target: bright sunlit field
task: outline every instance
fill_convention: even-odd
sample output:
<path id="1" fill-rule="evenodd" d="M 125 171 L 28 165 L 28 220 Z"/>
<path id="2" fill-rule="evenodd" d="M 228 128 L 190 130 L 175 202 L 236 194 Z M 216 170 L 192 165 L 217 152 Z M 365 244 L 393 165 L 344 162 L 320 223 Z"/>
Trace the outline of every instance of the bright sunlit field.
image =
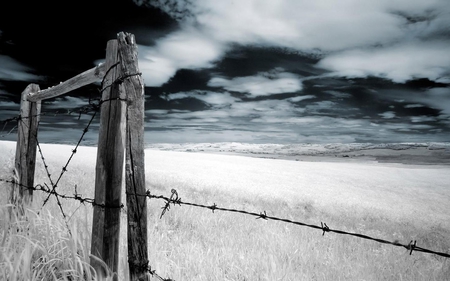
<path id="1" fill-rule="evenodd" d="M 319 225 L 323 222 L 333 229 L 364 234 L 376 238 L 408 244 L 410 240 L 417 240 L 417 246 L 440 252 L 450 252 L 450 185 L 450 166 L 424 166 L 366 163 L 303 162 L 262 159 L 234 156 L 146 150 L 146 183 L 152 194 L 170 196 L 171 189 L 176 189 L 182 201 L 249 211 L 311 224 Z M 448 280 L 450 273 L 450 262 L 448 258 L 417 252 L 410 254 L 406 249 L 349 236 L 330 233 L 323 235 L 321 230 L 275 221 L 259 219 L 246 215 L 186 206 L 173 206 L 160 218 L 165 201 L 152 199 L 148 201 L 148 239 L 150 265 L 161 277 L 176 280 L 410 280 Z M 42 208 L 46 195 L 36 192 L 28 218 L 12 225 L 8 222 L 7 203 L 9 184 L 1 182 L 0 280 L 85 280 L 93 277 L 89 268 L 90 233 L 92 226 L 92 207 L 75 201 L 61 199 L 66 221 L 54 197 Z M 58 193 L 72 195 L 76 192 L 83 197 L 93 198 L 94 187 L 96 148 L 80 147 L 61 179 Z M 41 145 L 52 179 L 59 176 L 71 153 L 72 146 Z M 14 156 L 14 143 L 0 142 L 0 179 L 10 179 Z M 124 211 L 122 218 L 119 280 L 127 280 L 126 215 Z M 50 183 L 38 154 L 35 184 Z M 68 234 L 67 224 L 73 235 Z"/>

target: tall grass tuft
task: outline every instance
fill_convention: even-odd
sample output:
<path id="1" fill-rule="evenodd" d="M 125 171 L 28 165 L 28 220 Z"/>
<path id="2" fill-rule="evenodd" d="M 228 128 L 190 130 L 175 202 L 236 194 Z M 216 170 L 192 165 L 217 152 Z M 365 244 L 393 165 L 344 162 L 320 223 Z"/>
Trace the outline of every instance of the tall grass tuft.
<path id="1" fill-rule="evenodd" d="M 65 223 L 59 218 L 55 218 L 50 211 L 44 211 L 39 214 L 28 209 L 24 216 L 19 216 L 16 212 L 12 212 L 13 217 L 8 220 L 9 214 L 7 205 L 0 208 L 0 225 L 2 230 L 0 234 L 0 279 L 12 281 L 57 280 L 97 280 L 95 273 L 89 264 L 89 252 L 90 238 L 86 233 L 77 229 L 77 224 L 73 223 L 69 232 Z"/>

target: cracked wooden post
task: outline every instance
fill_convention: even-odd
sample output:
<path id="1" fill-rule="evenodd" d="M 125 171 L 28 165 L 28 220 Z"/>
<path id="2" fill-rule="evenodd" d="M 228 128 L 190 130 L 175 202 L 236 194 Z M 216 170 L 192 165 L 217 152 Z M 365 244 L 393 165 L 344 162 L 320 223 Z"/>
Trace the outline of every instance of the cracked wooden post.
<path id="1" fill-rule="evenodd" d="M 94 206 L 93 215 L 92 235 L 91 246 L 91 259 L 90 263 L 100 277 L 100 279 L 104 278 L 107 273 L 105 269 L 96 257 L 104 261 L 108 267 L 113 272 L 118 272 L 119 260 L 119 251 L 121 199 L 123 180 L 125 146 L 125 112 L 126 108 L 124 91 L 119 89 L 123 86 L 114 82 L 120 77 L 121 73 L 118 55 L 118 45 L 117 40 L 110 40 L 107 44 L 105 68 L 106 74 L 103 85 L 105 89 L 102 94 L 102 100 L 100 114 L 100 118 L 99 137 L 97 155 L 95 183 L 95 203 L 107 206 L 112 206 L 116 208 L 104 208 L 100 206 Z"/>
<path id="2" fill-rule="evenodd" d="M 20 111 L 20 116 L 18 122 L 18 138 L 16 146 L 15 165 L 14 176 L 15 178 L 10 197 L 10 201 L 18 208 L 21 215 L 25 214 L 23 207 L 32 202 L 33 190 L 27 187 L 34 187 L 34 179 L 36 159 L 38 126 L 39 122 L 41 107 L 41 101 L 29 102 L 27 98 L 29 94 L 38 92 L 40 89 L 37 84 L 29 84 L 21 94 Z"/>
<path id="3" fill-rule="evenodd" d="M 122 32 L 118 34 L 119 50 L 119 55 L 122 67 L 123 85 L 127 95 L 126 156 L 125 175 L 128 228 L 128 259 L 130 280 L 134 281 L 139 280 L 149 280 L 148 263 L 147 228 L 147 202 L 145 184 L 144 139 L 144 85 L 138 68 L 137 47 L 135 40 L 134 35 Z"/>

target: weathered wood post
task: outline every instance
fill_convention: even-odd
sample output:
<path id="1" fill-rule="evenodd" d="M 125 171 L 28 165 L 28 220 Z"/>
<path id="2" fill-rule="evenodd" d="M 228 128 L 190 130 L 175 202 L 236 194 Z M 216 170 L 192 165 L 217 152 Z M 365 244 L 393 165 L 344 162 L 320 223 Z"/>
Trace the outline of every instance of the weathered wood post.
<path id="1" fill-rule="evenodd" d="M 27 187 L 34 187 L 34 179 L 36 158 L 37 146 L 37 138 L 39 118 L 41 107 L 41 102 L 29 102 L 27 98 L 29 94 L 38 92 L 40 89 L 37 84 L 29 84 L 21 94 L 20 111 L 20 116 L 18 122 L 18 138 L 16 146 L 15 165 L 15 183 L 12 188 L 11 192 L 10 201 L 19 208 L 21 215 L 24 215 L 23 205 L 27 205 L 32 202 L 33 190 Z"/>
<path id="2" fill-rule="evenodd" d="M 96 82 L 104 78 L 105 72 L 105 64 L 100 64 L 95 67 L 73 77 L 59 84 L 49 88 L 37 92 L 33 92 L 28 95 L 27 100 L 31 102 L 35 102 L 60 96 L 71 91 L 79 88 L 86 85 Z"/>
<path id="3" fill-rule="evenodd" d="M 118 34 L 119 51 L 119 55 L 122 67 L 123 85 L 127 95 L 126 132 L 126 154 L 125 175 L 128 228 L 128 262 L 129 266 L 130 280 L 149 280 L 148 263 L 147 228 L 147 202 L 145 186 L 144 123 L 144 105 L 145 101 L 144 86 L 138 67 L 137 48 L 134 35 L 122 32 Z"/>
<path id="4" fill-rule="evenodd" d="M 93 215 L 91 250 L 91 254 L 103 260 L 112 272 L 118 272 L 119 260 L 119 246 L 121 193 L 123 184 L 123 171 L 125 148 L 124 144 L 125 140 L 125 115 L 126 105 L 124 101 L 126 100 L 125 92 L 119 88 L 124 87 L 115 81 L 121 76 L 121 67 L 118 63 L 118 45 L 117 40 L 110 40 L 107 44 L 105 68 L 107 71 L 103 84 L 104 90 L 102 96 L 98 146 L 96 167 L 95 188 L 95 203 L 102 206 L 94 206 Z M 91 264 L 99 275 L 105 276 L 104 268 L 95 258 L 91 258 Z"/>

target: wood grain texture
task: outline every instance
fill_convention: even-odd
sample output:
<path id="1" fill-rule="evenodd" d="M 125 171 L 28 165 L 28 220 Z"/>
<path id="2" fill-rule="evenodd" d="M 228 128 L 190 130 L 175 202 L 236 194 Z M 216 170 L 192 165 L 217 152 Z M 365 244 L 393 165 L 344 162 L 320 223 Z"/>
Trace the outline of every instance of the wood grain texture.
<path id="1" fill-rule="evenodd" d="M 148 255 L 147 232 L 147 202 L 145 184 L 144 124 L 144 102 L 145 100 L 143 82 L 138 70 L 137 47 L 133 34 L 120 32 L 118 35 L 120 62 L 121 60 L 123 82 L 124 88 L 127 94 L 127 107 L 126 150 L 125 179 L 127 196 L 128 234 L 128 258 L 129 264 L 130 280 L 147 280 L 148 276 Z"/>
<path id="2" fill-rule="evenodd" d="M 15 165 L 15 171 L 16 183 L 11 192 L 10 201 L 18 206 L 22 210 L 22 204 L 26 205 L 32 202 L 33 190 L 26 187 L 34 187 L 34 179 L 36 158 L 37 146 L 37 140 L 39 117 L 41 109 L 41 102 L 36 103 L 27 101 L 27 97 L 29 93 L 39 91 L 39 86 L 36 84 L 29 84 L 21 94 L 20 113 L 20 118 L 18 122 L 18 138 L 16 146 Z"/>
<path id="3" fill-rule="evenodd" d="M 119 264 L 119 250 L 120 216 L 121 197 L 123 182 L 125 144 L 125 112 L 126 108 L 125 99 L 125 94 L 120 84 L 114 82 L 120 77 L 121 73 L 120 64 L 117 66 L 118 58 L 118 45 L 117 40 L 109 40 L 107 46 L 105 67 L 109 70 L 104 80 L 100 118 L 99 137 L 97 155 L 95 185 L 95 202 L 98 204 L 117 207 L 118 208 L 105 208 L 94 205 L 91 248 L 91 254 L 101 258 L 113 272 L 117 272 Z M 106 274 L 102 271 L 102 267 L 95 259 L 91 259 L 91 264 L 96 270 L 98 274 Z"/>
<path id="4" fill-rule="evenodd" d="M 57 85 L 41 91 L 35 90 L 28 95 L 28 101 L 36 102 L 37 101 L 48 99 L 59 96 L 86 85 L 102 80 L 105 74 L 106 69 L 107 69 L 105 64 L 101 64 L 97 66 L 63 82 Z"/>

